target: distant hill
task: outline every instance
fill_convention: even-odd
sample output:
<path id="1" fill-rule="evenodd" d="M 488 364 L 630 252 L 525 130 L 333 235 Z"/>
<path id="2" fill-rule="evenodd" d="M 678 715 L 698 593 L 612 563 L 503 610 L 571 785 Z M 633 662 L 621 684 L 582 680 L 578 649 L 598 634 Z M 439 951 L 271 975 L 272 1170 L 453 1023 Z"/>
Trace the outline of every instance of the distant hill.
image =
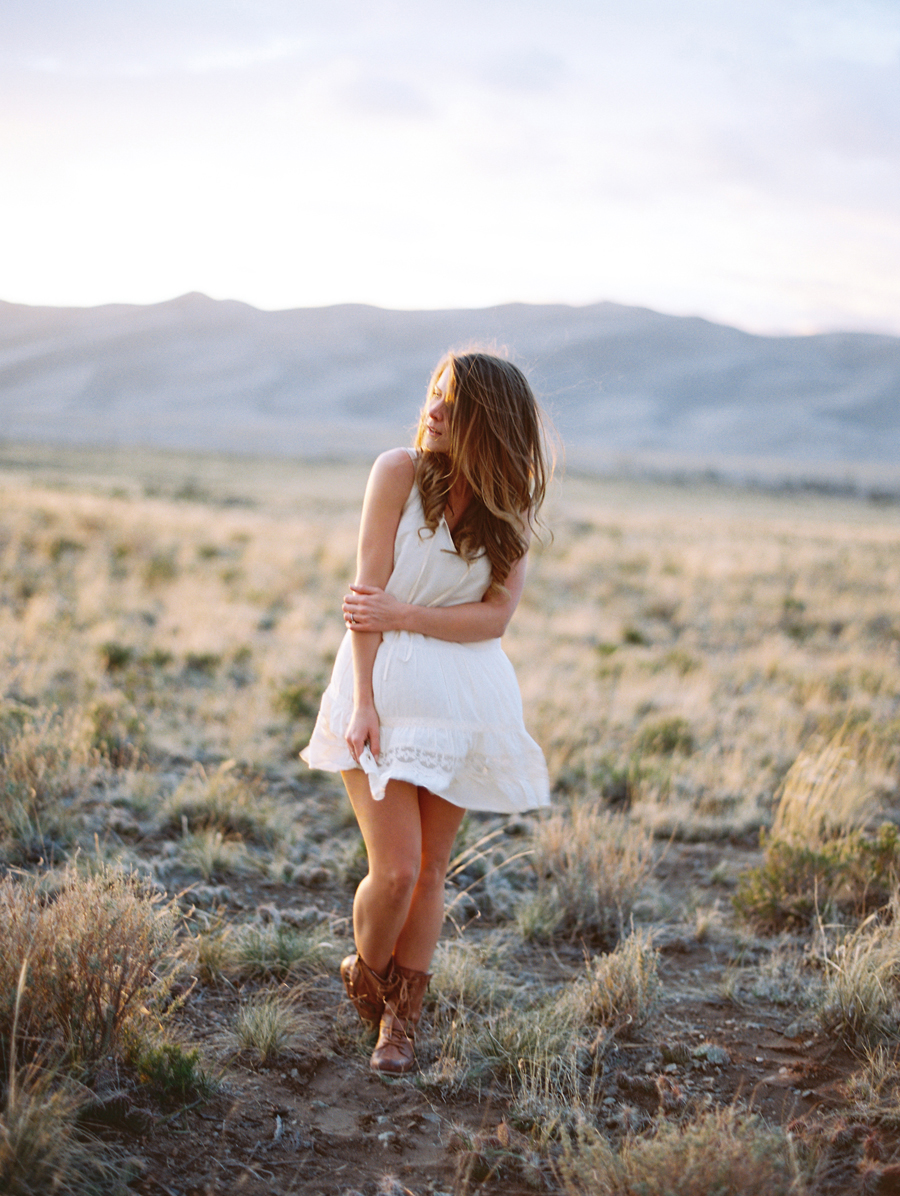
<path id="1" fill-rule="evenodd" d="M 710 468 L 759 476 L 900 484 L 900 338 L 854 333 L 793 337 L 756 336 L 697 318 L 684 318 L 608 303 L 580 307 L 511 305 L 479 310 L 393 311 L 358 305 L 266 312 L 238 303 L 191 294 L 152 306 L 112 305 L 88 309 L 31 307 L 0 303 L 0 437 L 12 441 L 188 448 L 312 457 L 369 457 L 380 448 L 408 441 L 431 369 L 445 349 L 475 342 L 504 347 L 525 368 L 565 441 L 568 466 L 590 470 L 626 467 L 666 470 Z"/>

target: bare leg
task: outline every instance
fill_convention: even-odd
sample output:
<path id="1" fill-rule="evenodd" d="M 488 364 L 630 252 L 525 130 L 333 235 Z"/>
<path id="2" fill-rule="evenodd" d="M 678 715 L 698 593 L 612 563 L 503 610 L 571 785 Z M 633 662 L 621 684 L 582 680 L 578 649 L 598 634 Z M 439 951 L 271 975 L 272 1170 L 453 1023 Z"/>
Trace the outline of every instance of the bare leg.
<path id="1" fill-rule="evenodd" d="M 372 798 L 367 777 L 363 770 L 353 769 L 341 774 L 365 842 L 370 870 L 358 887 L 354 901 L 354 936 L 358 953 L 375 972 L 384 977 L 388 971 L 395 944 L 407 918 L 418 879 L 422 852 L 422 830 L 419 798 L 416 786 L 404 782 L 389 781 L 384 801 L 377 802 Z"/>
<path id="2" fill-rule="evenodd" d="M 421 822 L 421 863 L 418 878 L 412 896 L 407 917 L 396 941 L 394 952 L 397 963 L 413 971 L 427 972 L 439 937 L 444 918 L 445 880 L 454 840 L 465 811 L 420 786 L 418 791 Z"/>
<path id="3" fill-rule="evenodd" d="M 407 969 L 425 972 L 429 967 L 444 918 L 444 886 L 450 854 L 464 811 L 427 790 L 404 782 L 389 781 L 384 801 L 373 801 L 365 772 L 353 769 L 341 774 L 365 841 L 369 864 L 369 874 L 360 882 L 354 901 L 354 936 L 358 953 L 378 975 L 386 975 L 392 956 Z"/>

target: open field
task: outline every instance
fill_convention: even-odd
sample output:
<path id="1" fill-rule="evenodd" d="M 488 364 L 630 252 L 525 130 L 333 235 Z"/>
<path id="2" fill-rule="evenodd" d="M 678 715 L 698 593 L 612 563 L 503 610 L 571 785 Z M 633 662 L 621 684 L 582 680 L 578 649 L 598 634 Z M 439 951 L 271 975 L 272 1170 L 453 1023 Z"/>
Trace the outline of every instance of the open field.
<path id="1" fill-rule="evenodd" d="M 816 495 L 566 477 L 545 511 L 554 537 L 533 550 L 527 589 L 505 644 L 520 677 L 529 728 L 545 750 L 557 796 L 553 812 L 540 818 L 467 817 L 448 889 L 448 927 L 436 959 L 417 1076 L 389 1082 L 367 1072 L 368 1045 L 343 1000 L 335 965 L 350 948 L 350 901 L 366 862 L 340 784 L 298 763 L 342 629 L 339 601 L 350 578 L 365 469 L 355 465 L 9 446 L 0 448 L 0 670 L 0 906 L 6 937 L 0 977 L 0 1190 L 172 1193 L 437 1193 L 892 1192 L 900 1169 L 900 841 L 900 506 Z"/>

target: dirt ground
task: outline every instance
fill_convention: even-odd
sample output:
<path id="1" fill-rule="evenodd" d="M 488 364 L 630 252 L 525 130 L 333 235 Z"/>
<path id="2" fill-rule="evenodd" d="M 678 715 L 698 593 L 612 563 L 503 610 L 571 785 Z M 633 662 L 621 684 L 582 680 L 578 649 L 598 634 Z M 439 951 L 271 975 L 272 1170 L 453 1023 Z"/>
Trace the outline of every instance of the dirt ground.
<path id="1" fill-rule="evenodd" d="M 171 1116 L 149 1111 L 125 1137 L 139 1162 L 133 1190 L 143 1196 L 210 1196 L 214 1193 L 292 1193 L 328 1196 L 461 1193 L 506 1194 L 563 1190 L 551 1158 L 537 1156 L 511 1116 L 509 1093 L 492 1086 L 452 1096 L 414 1075 L 389 1080 L 370 1071 L 367 1059 L 371 1041 L 363 1034 L 335 973 L 303 984 L 295 995 L 315 1026 L 300 1046 L 263 1068 L 224 1049 L 223 1028 L 232 1020 L 241 995 L 229 986 L 204 987 L 189 995 L 180 1023 L 186 1040 L 202 1046 L 205 1060 L 227 1061 L 220 1092 L 210 1101 Z M 699 938 L 695 927 L 675 922 L 654 925 L 664 992 L 657 1013 L 634 1040 L 616 1044 L 608 1054 L 595 1100 L 605 1106 L 610 1133 L 639 1128 L 660 1110 L 675 1114 L 705 1098 L 719 1107 L 740 1100 L 773 1124 L 790 1125 L 809 1135 L 821 1121 L 823 1133 L 834 1137 L 833 1113 L 846 1102 L 841 1083 L 860 1065 L 846 1050 L 797 1020 L 796 1010 L 758 995 L 744 1000 L 727 977 L 757 962 L 772 946 L 758 940 L 748 945 L 725 917 L 721 925 Z M 674 907 L 698 886 L 721 893 L 724 908 L 735 875 L 761 858 L 755 845 L 727 843 L 667 845 L 655 879 Z M 584 962 L 584 946 L 561 941 L 550 947 L 524 947 L 519 959 L 522 972 L 540 976 L 548 986 L 572 980 Z M 884 1159 L 894 1154 L 894 1144 L 851 1122 L 842 1127 L 847 1137 L 846 1166 L 836 1165 L 833 1191 L 856 1191 L 862 1136 L 869 1136 L 865 1149 Z M 298 886 L 250 881 L 232 886 L 244 914 L 255 905 L 283 908 L 298 904 Z M 315 891 L 316 904 L 333 914 L 335 926 L 350 916 L 352 886 L 336 885 Z M 425 1017 L 419 1043 L 419 1061 L 426 1068 L 438 1052 Z M 729 865 L 725 882 L 711 879 L 723 860 Z M 490 929 L 475 922 L 463 932 L 474 937 Z"/>

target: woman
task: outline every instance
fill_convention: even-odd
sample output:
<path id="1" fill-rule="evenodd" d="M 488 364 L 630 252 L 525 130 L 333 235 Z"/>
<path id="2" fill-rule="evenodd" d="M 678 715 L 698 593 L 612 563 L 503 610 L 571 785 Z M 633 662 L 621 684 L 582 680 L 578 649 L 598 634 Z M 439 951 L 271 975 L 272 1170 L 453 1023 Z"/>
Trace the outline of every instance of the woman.
<path id="1" fill-rule="evenodd" d="M 363 503 L 356 580 L 342 603 L 347 627 L 309 746 L 300 755 L 313 768 L 340 771 L 365 842 L 370 867 L 354 898 L 355 953 L 340 965 L 348 995 L 366 1025 L 380 1030 L 370 1066 L 381 1072 L 400 1074 L 415 1067 L 413 1042 L 444 913 L 444 884 L 453 843 L 465 809 L 512 813 L 549 804 L 547 774 L 541 751 L 524 729 L 518 683 L 499 642 L 523 591 L 527 547 L 549 477 L 538 408 L 524 375 L 512 363 L 480 352 L 445 357 L 434 372 L 413 448 L 382 453 L 373 466 Z"/>

